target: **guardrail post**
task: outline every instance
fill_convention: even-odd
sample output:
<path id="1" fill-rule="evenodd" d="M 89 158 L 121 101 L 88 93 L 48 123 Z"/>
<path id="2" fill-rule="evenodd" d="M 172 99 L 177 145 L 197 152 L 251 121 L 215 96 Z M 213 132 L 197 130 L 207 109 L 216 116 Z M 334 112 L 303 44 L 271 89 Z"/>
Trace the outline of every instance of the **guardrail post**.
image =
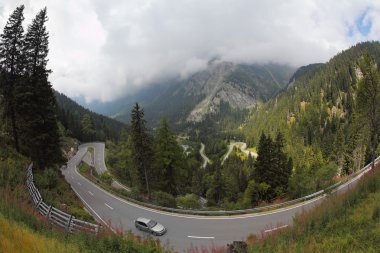
<path id="1" fill-rule="evenodd" d="M 36 205 L 37 210 L 38 209 L 40 205 L 43 200 L 42 198 L 41 198 Z"/>
<path id="2" fill-rule="evenodd" d="M 47 216 L 49 221 L 50 221 L 50 217 L 52 209 L 52 205 L 50 205 L 49 208 L 48 213 L 47 211 L 46 218 Z"/>
<path id="3" fill-rule="evenodd" d="M 67 232 L 71 232 L 70 229 L 71 224 L 72 220 L 74 217 L 75 216 L 71 215 L 66 226 L 66 230 Z"/>

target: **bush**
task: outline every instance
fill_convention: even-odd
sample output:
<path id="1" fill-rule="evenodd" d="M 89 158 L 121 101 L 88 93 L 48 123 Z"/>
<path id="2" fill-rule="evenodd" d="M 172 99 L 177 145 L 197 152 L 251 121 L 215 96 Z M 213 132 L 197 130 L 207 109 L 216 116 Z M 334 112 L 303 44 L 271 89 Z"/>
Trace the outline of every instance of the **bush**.
<path id="1" fill-rule="evenodd" d="M 155 204 L 160 206 L 167 207 L 175 208 L 176 206 L 176 202 L 174 197 L 170 194 L 165 192 L 159 191 L 155 192 L 153 192 L 152 196 Z"/>
<path id="2" fill-rule="evenodd" d="M 52 189 L 56 187 L 58 180 L 58 174 L 57 170 L 52 168 L 47 168 L 49 169 L 44 170 L 42 174 L 37 174 L 36 172 L 35 176 L 36 184 L 42 189 Z"/>
<path id="3" fill-rule="evenodd" d="M 376 221 L 380 219 L 380 206 L 375 206 L 373 212 L 372 218 L 375 222 Z"/>
<path id="4" fill-rule="evenodd" d="M 176 198 L 177 205 L 187 209 L 199 209 L 201 205 L 200 205 L 199 201 L 199 197 L 193 194 L 191 194 L 184 196 L 180 196 Z"/>
<path id="5" fill-rule="evenodd" d="M 110 185 L 111 185 L 111 184 L 113 181 L 112 176 L 107 172 L 105 172 L 101 174 L 100 177 L 101 181 L 102 181 L 107 184 Z"/>

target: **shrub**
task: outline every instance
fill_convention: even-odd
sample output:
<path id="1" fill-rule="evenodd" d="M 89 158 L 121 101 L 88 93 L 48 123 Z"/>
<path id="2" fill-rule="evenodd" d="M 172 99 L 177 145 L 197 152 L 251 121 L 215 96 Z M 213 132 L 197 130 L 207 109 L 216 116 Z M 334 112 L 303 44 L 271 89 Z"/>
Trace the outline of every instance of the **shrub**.
<path id="1" fill-rule="evenodd" d="M 112 176 L 107 172 L 105 172 L 101 174 L 100 177 L 101 181 L 102 181 L 107 184 L 111 185 L 112 181 L 113 181 Z"/>
<path id="2" fill-rule="evenodd" d="M 187 209 L 198 209 L 200 208 L 199 197 L 193 194 L 191 194 L 184 196 L 180 196 L 176 198 L 177 205 Z"/>
<path id="3" fill-rule="evenodd" d="M 51 189 L 55 187 L 56 187 L 58 180 L 58 174 L 57 170 L 52 168 L 48 168 L 41 174 L 39 174 L 35 173 L 36 184 L 42 189 Z"/>
<path id="4" fill-rule="evenodd" d="M 171 194 L 164 192 L 160 191 L 156 191 L 155 193 L 154 191 L 152 195 L 154 203 L 157 205 L 165 207 L 170 207 L 174 208 L 176 207 L 176 203 L 175 199 Z"/>
<path id="5" fill-rule="evenodd" d="M 380 219 L 380 206 L 375 206 L 373 212 L 372 218 L 375 222 L 376 221 Z"/>

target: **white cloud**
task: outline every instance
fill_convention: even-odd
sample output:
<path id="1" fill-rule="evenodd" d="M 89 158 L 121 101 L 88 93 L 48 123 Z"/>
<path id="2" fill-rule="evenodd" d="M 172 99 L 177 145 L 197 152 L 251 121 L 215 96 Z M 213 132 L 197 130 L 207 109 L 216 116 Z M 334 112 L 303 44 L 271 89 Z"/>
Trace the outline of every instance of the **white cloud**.
<path id="1" fill-rule="evenodd" d="M 94 99 L 109 101 L 133 93 L 146 86 L 169 77 L 184 77 L 205 67 L 210 59 L 217 57 L 223 60 L 248 63 L 269 61 L 287 63 L 297 66 L 315 62 L 324 62 L 337 53 L 362 40 L 380 40 L 380 2 L 376 0 L 340 0 L 336 1 L 322 0 L 307 1 L 301 0 L 282 1 L 220 0 L 106 0 L 31 0 L 27 2 L 19 0 L 3 0 L 0 4 L 0 30 L 15 7 L 22 3 L 26 5 L 26 24 L 30 21 L 40 8 L 47 6 L 49 18 L 48 27 L 50 34 L 50 60 L 49 65 L 53 72 L 50 79 L 54 87 L 70 96 L 85 96 L 89 101 Z M 370 31 L 366 36 L 360 33 L 356 21 L 366 12 L 363 22 L 372 23 Z"/>

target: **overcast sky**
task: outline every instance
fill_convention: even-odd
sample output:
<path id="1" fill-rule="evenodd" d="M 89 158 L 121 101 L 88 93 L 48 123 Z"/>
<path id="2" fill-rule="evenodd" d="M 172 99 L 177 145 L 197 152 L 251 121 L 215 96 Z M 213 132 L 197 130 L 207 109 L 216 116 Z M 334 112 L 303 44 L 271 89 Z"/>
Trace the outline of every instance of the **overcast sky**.
<path id="1" fill-rule="evenodd" d="M 72 97 L 83 96 L 88 100 L 111 101 L 128 94 L 132 94 L 140 89 L 160 80 L 176 77 L 184 77 L 205 67 L 210 59 L 216 57 L 228 61 L 250 63 L 278 62 L 298 66 L 316 62 L 326 62 L 337 53 L 360 41 L 380 39 L 380 0 L 267 0 L 263 1 L 245 0 L 78 0 L 0 0 L 0 25 L 1 33 L 9 16 L 18 4 L 25 4 L 25 27 L 43 6 L 47 6 L 49 19 L 47 25 L 50 36 L 49 66 L 53 72 L 50 77 L 54 88 Z"/>

